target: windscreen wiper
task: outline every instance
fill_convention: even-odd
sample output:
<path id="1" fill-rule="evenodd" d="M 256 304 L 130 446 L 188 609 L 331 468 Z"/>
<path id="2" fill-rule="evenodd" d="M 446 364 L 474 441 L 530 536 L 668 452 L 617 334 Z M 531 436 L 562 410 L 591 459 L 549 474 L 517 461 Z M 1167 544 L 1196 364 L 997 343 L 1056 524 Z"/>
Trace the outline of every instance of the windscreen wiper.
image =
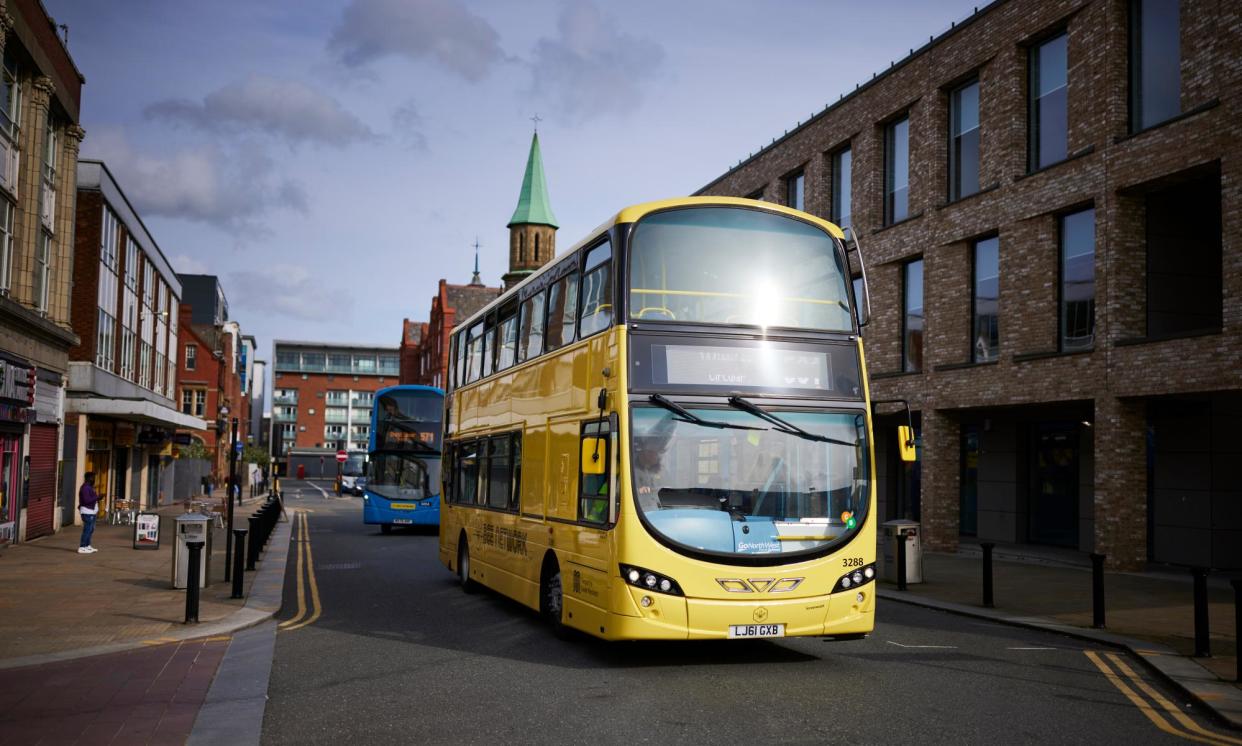
<path id="1" fill-rule="evenodd" d="M 706 420 L 698 416 L 659 394 L 653 394 L 648 398 L 652 403 L 678 415 L 679 420 L 702 426 L 720 428 L 751 430 L 765 430 L 769 428 L 763 428 Z"/>
<path id="2" fill-rule="evenodd" d="M 811 440 L 852 447 L 856 447 L 857 443 L 848 442 L 831 438 L 827 436 L 809 432 L 775 415 L 736 395 L 727 399 L 730 406 L 740 409 L 771 423 L 776 425 L 776 430 Z"/>

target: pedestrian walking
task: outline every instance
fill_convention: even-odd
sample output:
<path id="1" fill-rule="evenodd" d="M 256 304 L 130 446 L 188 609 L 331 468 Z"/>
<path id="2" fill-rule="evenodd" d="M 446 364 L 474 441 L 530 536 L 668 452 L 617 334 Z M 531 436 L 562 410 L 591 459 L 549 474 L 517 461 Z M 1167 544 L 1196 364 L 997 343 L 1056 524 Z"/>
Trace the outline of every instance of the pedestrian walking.
<path id="1" fill-rule="evenodd" d="M 91 544 L 98 511 L 99 496 L 94 489 L 95 472 L 86 472 L 83 483 L 79 491 L 79 509 L 83 522 L 83 527 L 78 554 L 91 554 L 97 551 Z"/>

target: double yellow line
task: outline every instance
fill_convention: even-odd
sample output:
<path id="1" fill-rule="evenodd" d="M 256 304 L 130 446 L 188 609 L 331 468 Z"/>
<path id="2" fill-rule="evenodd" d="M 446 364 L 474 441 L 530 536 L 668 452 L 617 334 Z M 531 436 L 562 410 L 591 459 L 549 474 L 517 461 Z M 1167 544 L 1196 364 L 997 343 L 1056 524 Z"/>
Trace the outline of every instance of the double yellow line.
<path id="1" fill-rule="evenodd" d="M 1139 676 L 1119 654 L 1110 652 L 1102 655 L 1094 651 L 1086 650 L 1085 654 L 1112 684 L 1159 729 L 1167 733 L 1184 739 L 1216 746 L 1242 746 L 1242 739 L 1212 731 L 1201 726 Z M 1165 717 L 1163 713 L 1168 713 L 1176 724 Z M 1144 699 L 1134 688 L 1145 694 L 1148 699 Z"/>
<path id="2" fill-rule="evenodd" d="M 314 570 L 313 555 L 309 535 L 307 512 L 299 511 L 295 515 L 295 536 L 294 541 L 297 547 L 296 569 L 297 573 L 297 613 L 294 617 L 279 624 L 279 629 L 286 631 L 293 631 L 309 625 L 318 620 L 322 612 L 317 582 Z"/>

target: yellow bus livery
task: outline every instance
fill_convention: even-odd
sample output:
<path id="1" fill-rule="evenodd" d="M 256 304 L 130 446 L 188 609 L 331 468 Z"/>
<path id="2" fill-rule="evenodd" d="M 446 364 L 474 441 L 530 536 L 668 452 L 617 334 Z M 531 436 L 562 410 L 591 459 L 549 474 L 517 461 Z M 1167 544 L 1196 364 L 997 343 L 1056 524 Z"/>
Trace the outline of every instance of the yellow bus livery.
<path id="1" fill-rule="evenodd" d="M 453 335 L 446 411 L 439 557 L 467 590 L 482 584 L 539 611 L 558 633 L 570 627 L 606 640 L 807 637 L 858 638 L 873 630 L 876 529 L 872 423 L 850 256 L 856 248 L 836 225 L 780 205 L 733 198 L 686 198 L 631 206 L 457 327 Z"/>

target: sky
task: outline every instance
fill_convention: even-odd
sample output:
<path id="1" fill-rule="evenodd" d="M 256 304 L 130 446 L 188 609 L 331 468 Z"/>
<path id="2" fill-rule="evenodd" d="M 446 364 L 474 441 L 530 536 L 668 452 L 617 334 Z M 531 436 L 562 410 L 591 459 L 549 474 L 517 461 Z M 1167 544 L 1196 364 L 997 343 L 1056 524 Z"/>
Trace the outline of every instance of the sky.
<path id="1" fill-rule="evenodd" d="M 787 0 L 777 3 L 706 0 L 553 1 L 531 0 L 214 0 L 205 3 L 150 0 L 42 0 L 57 24 L 68 24 L 69 51 L 86 79 L 82 95 L 83 157 L 105 160 L 176 272 L 217 274 L 222 278 L 232 318 L 259 341 L 259 358 L 270 358 L 273 338 L 397 346 L 403 318 L 426 321 L 439 278 L 468 283 L 477 239 L 482 280 L 496 287 L 507 268 L 508 222 L 516 204 L 536 116 L 552 208 L 560 224 L 558 247 L 567 249 L 625 205 L 691 194 L 764 145 L 972 12 L 979 0 Z"/>

